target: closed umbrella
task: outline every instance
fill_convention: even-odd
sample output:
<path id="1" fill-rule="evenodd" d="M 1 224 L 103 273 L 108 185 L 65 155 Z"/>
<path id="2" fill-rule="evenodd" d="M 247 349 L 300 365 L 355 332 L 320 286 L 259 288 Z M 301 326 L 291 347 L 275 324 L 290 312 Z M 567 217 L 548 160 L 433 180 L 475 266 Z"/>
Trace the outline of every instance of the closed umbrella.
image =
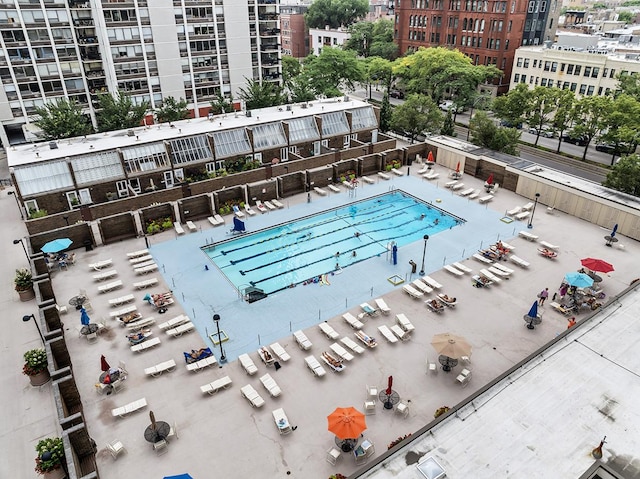
<path id="1" fill-rule="evenodd" d="M 541 323 L 541 319 L 538 315 L 538 301 L 536 300 L 533 304 L 529 311 L 523 318 L 527 323 L 527 329 L 534 329 L 536 325 Z"/>
<path id="2" fill-rule="evenodd" d="M 47 253 L 56 253 L 61 251 L 67 248 L 72 244 L 72 240 L 68 238 L 63 238 L 59 239 L 56 239 L 46 243 L 41 249 L 42 252 Z"/>
<path id="3" fill-rule="evenodd" d="M 392 392 L 393 376 L 389 376 L 388 379 L 388 386 L 385 392 L 387 395 L 391 395 Z"/>
<path id="4" fill-rule="evenodd" d="M 586 274 L 582 273 L 574 272 L 570 272 L 565 275 L 565 282 L 571 286 L 578 288 L 592 287 L 594 280 Z"/>
<path id="5" fill-rule="evenodd" d="M 587 268 L 592 271 L 607 273 L 614 271 L 614 267 L 609 263 L 601 259 L 591 258 L 585 258 L 581 260 L 581 265 Z"/>
<path id="6" fill-rule="evenodd" d="M 156 429 L 156 420 L 153 411 L 150 411 L 149 413 L 151 424 L 151 429 L 154 430 Z"/>
<path id="7" fill-rule="evenodd" d="M 110 366 L 107 361 L 104 355 L 101 355 L 101 369 L 104 373 L 104 371 L 108 371 L 110 368 Z"/>
<path id="8" fill-rule="evenodd" d="M 433 163 L 435 161 L 433 155 L 432 151 L 429 151 L 427 159 L 427 162 Z"/>
<path id="9" fill-rule="evenodd" d="M 490 174 L 490 175 L 486 181 L 486 184 L 491 185 L 493 184 L 493 179 L 494 181 L 493 174 Z"/>
<path id="10" fill-rule="evenodd" d="M 459 359 L 463 356 L 470 356 L 471 354 L 472 348 L 465 338 L 449 333 L 441 333 L 433 336 L 431 343 L 434 348 L 439 354 L 455 359 Z"/>
<path id="11" fill-rule="evenodd" d="M 617 223 L 616 223 L 613 228 L 612 233 L 611 231 L 610 237 L 615 237 L 616 231 L 617 233 L 618 225 Z"/>
<path id="12" fill-rule="evenodd" d="M 458 161 L 455 172 L 458 173 L 460 173 L 460 162 Z"/>
<path id="13" fill-rule="evenodd" d="M 87 311 L 83 308 L 81 308 L 80 311 L 81 315 L 80 320 L 82 325 L 86 326 L 89 325 L 90 321 L 90 317 L 88 315 Z"/>
<path id="14" fill-rule="evenodd" d="M 338 407 L 327 417 L 328 423 L 328 430 L 340 439 L 351 439 L 358 438 L 367 427 L 364 414 L 352 407 L 342 408 Z"/>

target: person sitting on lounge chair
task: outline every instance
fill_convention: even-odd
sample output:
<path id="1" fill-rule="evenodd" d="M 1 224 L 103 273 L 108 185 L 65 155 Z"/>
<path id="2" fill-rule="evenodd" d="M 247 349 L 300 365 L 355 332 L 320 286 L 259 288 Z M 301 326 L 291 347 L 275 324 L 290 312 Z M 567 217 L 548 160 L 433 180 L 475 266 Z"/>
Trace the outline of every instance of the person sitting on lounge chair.
<path id="1" fill-rule="evenodd" d="M 209 348 L 201 348 L 197 350 L 192 350 L 190 354 L 191 358 L 196 359 L 194 360 L 202 359 L 209 356 L 210 351 Z"/>
<path id="2" fill-rule="evenodd" d="M 544 257 L 549 258 L 555 258 L 557 255 L 557 253 L 546 248 L 541 248 L 543 249 L 539 249 L 539 251 Z"/>
<path id="3" fill-rule="evenodd" d="M 432 308 L 436 310 L 443 309 L 444 307 L 442 303 L 436 299 L 432 299 L 429 303 Z"/>
<path id="4" fill-rule="evenodd" d="M 267 361 L 271 361 L 273 358 L 269 352 L 266 348 L 261 348 L 261 352 L 266 362 Z"/>
<path id="5" fill-rule="evenodd" d="M 334 367 L 336 368 L 340 368 L 341 366 L 341 362 L 332 357 L 331 355 L 326 352 L 323 352 L 322 354 L 325 359 Z"/>
<path id="6" fill-rule="evenodd" d="M 440 296 L 441 300 L 446 301 L 444 302 L 452 303 L 456 302 L 456 298 L 454 297 L 449 297 L 449 296 L 445 294 L 441 294 Z"/>
<path id="7" fill-rule="evenodd" d="M 127 340 L 128 338 L 129 342 L 134 343 L 134 344 L 140 342 L 145 339 L 145 332 L 148 332 L 148 330 L 146 331 L 141 331 L 134 333 L 128 334 L 127 336 Z"/>

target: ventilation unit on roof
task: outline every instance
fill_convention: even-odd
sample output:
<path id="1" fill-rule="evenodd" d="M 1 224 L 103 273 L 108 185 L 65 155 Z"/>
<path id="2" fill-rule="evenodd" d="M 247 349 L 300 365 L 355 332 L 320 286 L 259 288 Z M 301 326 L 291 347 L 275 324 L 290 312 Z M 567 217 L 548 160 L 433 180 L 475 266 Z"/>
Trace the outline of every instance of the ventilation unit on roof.
<path id="1" fill-rule="evenodd" d="M 52 149 L 58 149 L 58 146 L 56 142 L 54 141 L 50 141 L 49 144 L 49 148 Z"/>

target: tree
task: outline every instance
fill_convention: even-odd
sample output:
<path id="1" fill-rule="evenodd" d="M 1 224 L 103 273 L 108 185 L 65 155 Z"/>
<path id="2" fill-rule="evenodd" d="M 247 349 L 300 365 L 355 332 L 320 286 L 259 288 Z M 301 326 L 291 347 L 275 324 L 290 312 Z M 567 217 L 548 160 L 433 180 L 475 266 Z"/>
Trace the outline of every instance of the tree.
<path id="1" fill-rule="evenodd" d="M 634 98 L 638 101 L 640 101 L 640 76 L 636 75 L 621 74 L 617 78 L 619 82 L 618 90 L 616 92 L 616 96 L 620 94 L 626 94 Z"/>
<path id="2" fill-rule="evenodd" d="M 356 52 L 358 56 L 363 57 L 378 56 L 391 61 L 396 59 L 398 54 L 398 45 L 393 41 L 394 27 L 392 20 L 381 19 L 375 22 L 360 22 L 353 24 L 349 27 L 350 37 L 345 44 L 344 48 Z"/>
<path id="3" fill-rule="evenodd" d="M 384 93 L 381 106 L 380 113 L 380 128 L 382 132 L 388 132 L 391 126 L 392 116 L 392 110 L 389 99 L 389 94 L 388 90 Z"/>
<path id="4" fill-rule="evenodd" d="M 293 80 L 301 73 L 302 69 L 302 65 L 299 60 L 295 58 L 290 56 L 284 55 L 282 58 L 282 71 L 283 85 L 286 89 L 290 90 L 292 85 Z"/>
<path id="5" fill-rule="evenodd" d="M 459 51 L 441 47 L 427 49 L 422 47 L 412 54 L 401 58 L 394 62 L 393 73 L 402 79 L 408 93 L 428 94 L 436 103 L 440 103 L 446 94 L 452 97 L 456 106 L 464 106 L 470 96 L 480 84 L 492 78 L 498 77 L 501 73 L 496 67 L 492 66 L 473 65 L 471 59 Z"/>
<path id="6" fill-rule="evenodd" d="M 133 128 L 140 125 L 149 107 L 149 103 L 145 101 L 139 105 L 135 105 L 129 96 L 118 91 L 114 96 L 109 93 L 99 94 L 98 97 L 99 110 L 97 114 L 98 132 L 110 131 Z"/>
<path id="7" fill-rule="evenodd" d="M 226 98 L 223 94 L 219 92 L 216 96 L 210 103 L 211 110 L 210 112 L 215 115 L 220 114 L 229 113 L 234 111 L 233 101 L 233 97 Z"/>
<path id="8" fill-rule="evenodd" d="M 374 82 L 378 84 L 381 82 L 387 91 L 390 89 L 392 80 L 392 73 L 391 62 L 385 59 L 378 57 L 369 57 L 364 60 L 364 67 L 366 79 L 369 91 L 369 99 L 371 99 L 371 87 Z"/>
<path id="9" fill-rule="evenodd" d="M 306 102 L 316 99 L 316 95 L 310 81 L 309 76 L 306 72 L 302 72 L 292 80 L 289 90 L 290 100 L 295 103 Z"/>
<path id="10" fill-rule="evenodd" d="M 633 23 L 633 14 L 629 11 L 620 11 L 618 14 L 618 21 L 624 22 L 627 24 Z"/>
<path id="11" fill-rule="evenodd" d="M 416 137 L 421 134 L 427 132 L 440 131 L 443 121 L 443 117 L 434 101 L 429 97 L 425 95 L 412 94 L 407 97 L 406 102 L 394 108 L 392 115 L 391 125 L 393 130 L 409 137 L 411 143 L 413 143 Z"/>
<path id="12" fill-rule="evenodd" d="M 614 99 L 610 113 L 606 119 L 606 126 L 605 131 L 600 138 L 601 141 L 608 143 L 614 146 L 614 150 L 612 156 L 611 165 L 613 166 L 615 160 L 616 152 L 625 152 L 635 151 L 637 145 L 640 141 L 640 103 L 632 97 L 625 94 L 621 94 Z"/>
<path id="13" fill-rule="evenodd" d="M 576 100 L 575 95 L 572 91 L 564 89 L 557 91 L 555 99 L 555 112 L 552 123 L 554 130 L 558 132 L 558 144 L 556 153 L 560 153 L 563 133 L 570 128 L 574 120 L 574 111 L 573 106 Z"/>
<path id="14" fill-rule="evenodd" d="M 308 76 L 311 88 L 317 95 L 336 96 L 341 95 L 341 87 L 345 87 L 350 90 L 355 90 L 355 83 L 364 81 L 365 77 L 365 70 L 363 65 L 356 57 L 354 52 L 328 47 L 324 47 L 319 56 L 315 56 L 311 55 L 305 59 L 304 66 L 304 71 Z"/>
<path id="15" fill-rule="evenodd" d="M 187 107 L 188 103 L 185 99 L 176 100 L 174 97 L 170 96 L 163 99 L 162 106 L 156 110 L 156 114 L 157 118 L 160 123 L 167 122 L 178 121 L 187 118 L 189 114 Z"/>
<path id="16" fill-rule="evenodd" d="M 506 94 L 495 99 L 492 106 L 493 112 L 509 126 L 515 126 L 523 122 L 527 113 L 531 94 L 527 84 L 519 83 L 515 88 L 511 90 Z"/>
<path id="17" fill-rule="evenodd" d="M 442 128 L 440 133 L 447 136 L 454 137 L 458 134 L 455 133 L 455 125 L 452 113 L 452 109 L 449 109 L 446 114 Z"/>
<path id="18" fill-rule="evenodd" d="M 517 145 L 521 134 L 517 129 L 513 128 L 497 127 L 484 111 L 478 111 L 470 121 L 469 126 L 471 137 L 471 142 L 477 145 L 492 149 L 493 150 L 513 155 L 518 155 Z"/>
<path id="19" fill-rule="evenodd" d="M 539 138 L 543 128 L 550 124 L 553 118 L 553 114 L 556 109 L 556 105 L 555 100 L 560 90 L 541 86 L 537 86 L 532 90 L 530 90 L 529 101 L 525 115 L 525 119 L 528 125 L 536 129 L 536 135 L 535 146 L 538 145 Z"/>
<path id="20" fill-rule="evenodd" d="M 337 28 L 343 26 L 349 26 L 368 12 L 369 8 L 369 4 L 368 0 L 315 0 L 309 7 L 305 16 L 306 25 L 310 28 L 323 28 L 328 25 L 331 28 Z"/>
<path id="21" fill-rule="evenodd" d="M 640 155 L 634 154 L 620 159 L 611 172 L 607 176 L 602 185 L 635 196 L 640 196 Z"/>
<path id="22" fill-rule="evenodd" d="M 369 52 L 373 39 L 373 22 L 362 21 L 351 25 L 349 27 L 350 38 L 345 42 L 343 49 L 355 51 L 358 56 L 366 58 L 370 56 Z"/>
<path id="23" fill-rule="evenodd" d="M 283 95 L 283 91 L 281 86 L 272 82 L 262 82 L 251 79 L 246 79 L 247 84 L 245 88 L 239 88 L 239 97 L 246 102 L 246 109 L 249 110 L 269 107 L 283 104 L 286 100 Z"/>
<path id="24" fill-rule="evenodd" d="M 574 117 L 575 125 L 573 130 L 575 135 L 584 137 L 587 141 L 583 151 L 582 160 L 585 161 L 588 150 L 588 147 L 591 142 L 600 132 L 606 128 L 606 120 L 610 114 L 613 102 L 610 97 L 586 96 L 578 99 L 574 106 Z"/>
<path id="25" fill-rule="evenodd" d="M 63 98 L 60 98 L 35 109 L 38 117 L 33 121 L 44 133 L 45 140 L 53 140 L 69 138 L 86 135 L 92 132 L 93 129 L 88 119 L 82 112 L 82 108 L 76 101 L 69 101 Z"/>

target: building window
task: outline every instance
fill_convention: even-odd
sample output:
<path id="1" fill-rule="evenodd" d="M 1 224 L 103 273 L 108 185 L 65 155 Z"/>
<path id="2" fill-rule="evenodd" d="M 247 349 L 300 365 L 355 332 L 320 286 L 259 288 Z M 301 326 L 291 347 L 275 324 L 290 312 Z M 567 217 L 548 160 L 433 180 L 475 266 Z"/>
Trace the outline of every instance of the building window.
<path id="1" fill-rule="evenodd" d="M 521 83 L 526 83 L 526 79 L 527 77 L 526 75 L 522 75 L 521 79 Z"/>
<path id="2" fill-rule="evenodd" d="M 283 147 L 285 148 L 280 148 L 280 161 L 288 161 L 289 159 L 289 151 L 287 147 Z"/>
<path id="3" fill-rule="evenodd" d="M 600 67 L 593 67 L 591 75 L 592 78 L 598 78 L 599 74 Z"/>
<path id="4" fill-rule="evenodd" d="M 550 61 L 545 61 L 544 67 L 544 71 L 550 71 L 551 63 Z"/>
<path id="5" fill-rule="evenodd" d="M 27 213 L 29 215 L 35 212 L 39 211 L 37 200 L 33 199 L 24 202 L 24 206 Z"/>
<path id="6" fill-rule="evenodd" d="M 551 72 L 556 72 L 557 70 L 558 63 L 556 62 L 552 62 L 551 68 Z"/>
<path id="7" fill-rule="evenodd" d="M 546 78 L 542 78 L 540 84 L 540 85 L 544 87 L 545 86 L 547 86 L 547 80 Z"/>
<path id="8" fill-rule="evenodd" d="M 514 76 L 514 83 L 518 83 L 520 78 L 520 74 L 516 73 Z"/>
<path id="9" fill-rule="evenodd" d="M 572 64 L 568 64 L 567 67 L 567 74 L 569 75 L 573 74 L 574 69 L 574 65 Z"/>
<path id="10" fill-rule="evenodd" d="M 610 78 L 614 78 L 615 76 L 616 69 L 615 71 L 615 69 L 611 69 L 611 71 L 609 77 Z"/>
<path id="11" fill-rule="evenodd" d="M 588 96 L 592 96 L 594 92 L 595 87 L 592 85 L 590 85 L 587 90 L 587 94 Z"/>
<path id="12" fill-rule="evenodd" d="M 523 58 L 519 57 L 516 62 L 517 67 L 522 67 L 523 65 Z"/>
<path id="13" fill-rule="evenodd" d="M 525 68 L 529 68 L 530 58 L 529 60 L 528 58 L 524 60 L 524 66 Z"/>
<path id="14" fill-rule="evenodd" d="M 608 68 L 604 68 L 603 71 L 603 78 L 606 78 L 608 74 L 609 69 Z"/>
<path id="15" fill-rule="evenodd" d="M 591 74 L 591 67 L 585 67 L 583 76 L 585 77 L 589 77 Z"/>
<path id="16" fill-rule="evenodd" d="M 560 71 L 563 72 L 565 71 L 566 64 L 565 63 L 561 63 Z"/>
<path id="17" fill-rule="evenodd" d="M 575 68 L 574 75 L 580 75 L 581 70 L 582 66 L 580 65 L 576 65 Z"/>

